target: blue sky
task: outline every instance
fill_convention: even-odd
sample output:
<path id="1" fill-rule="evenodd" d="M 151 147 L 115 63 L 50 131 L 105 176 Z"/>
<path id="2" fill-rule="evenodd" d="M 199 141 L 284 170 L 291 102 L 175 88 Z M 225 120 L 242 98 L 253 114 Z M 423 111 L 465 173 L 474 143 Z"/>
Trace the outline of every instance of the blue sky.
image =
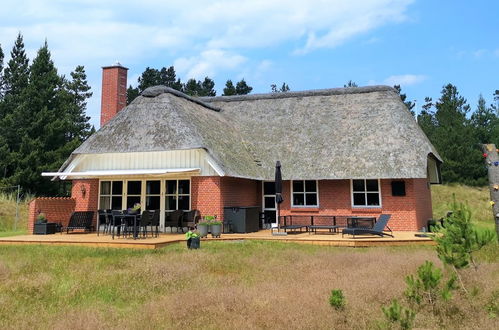
<path id="1" fill-rule="evenodd" d="M 143 0 L 139 2 L 90 0 L 86 1 L 9 1 L 3 1 L 0 16 L 0 44 L 7 58 L 19 31 L 23 34 L 27 50 L 31 60 L 46 38 L 59 72 L 67 75 L 78 65 L 84 65 L 94 93 L 87 110 L 93 124 L 98 127 L 100 111 L 101 67 L 119 61 L 129 68 L 128 84 L 135 85 L 138 77 L 147 66 L 157 68 L 174 65 L 183 82 L 192 77 L 201 79 L 207 76 L 215 80 L 217 91 L 221 95 L 226 79 L 237 81 L 243 78 L 254 88 L 253 93 L 269 93 L 271 84 L 285 82 L 294 90 L 341 87 L 350 79 L 360 85 L 385 84 L 401 84 L 409 99 L 417 101 L 418 111 L 426 95 L 437 99 L 444 84 L 453 82 L 474 109 L 480 92 L 490 104 L 494 90 L 499 89 L 499 22 L 499 1 L 362 0 L 297 1 L 293 0 L 199 1 L 163 1 Z"/>

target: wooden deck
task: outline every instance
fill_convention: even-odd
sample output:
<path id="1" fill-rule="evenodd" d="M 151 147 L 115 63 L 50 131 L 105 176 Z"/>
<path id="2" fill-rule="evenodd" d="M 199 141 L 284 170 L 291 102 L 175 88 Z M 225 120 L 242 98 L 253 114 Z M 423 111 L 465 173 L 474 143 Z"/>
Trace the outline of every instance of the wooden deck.
<path id="1" fill-rule="evenodd" d="M 290 234 L 286 236 L 275 236 L 268 230 L 262 230 L 258 232 L 245 234 L 222 234 L 222 238 L 203 238 L 202 241 L 249 240 L 269 240 L 274 241 L 333 246 L 358 247 L 391 246 L 414 245 L 434 245 L 433 241 L 426 237 L 416 237 L 414 232 L 394 232 L 394 238 L 388 237 L 381 238 L 374 236 L 357 236 L 353 238 L 347 235 L 343 238 L 338 234 L 321 233 L 313 234 L 306 233 Z M 108 235 L 102 235 L 98 236 L 96 233 L 82 233 L 62 234 L 61 233 L 50 235 L 25 235 L 0 238 L 0 245 L 54 245 L 100 247 L 125 248 L 150 249 L 160 248 L 170 244 L 175 244 L 186 241 L 184 234 L 168 233 L 162 234 L 157 238 L 135 239 L 129 238 L 115 238 L 114 240 Z"/>

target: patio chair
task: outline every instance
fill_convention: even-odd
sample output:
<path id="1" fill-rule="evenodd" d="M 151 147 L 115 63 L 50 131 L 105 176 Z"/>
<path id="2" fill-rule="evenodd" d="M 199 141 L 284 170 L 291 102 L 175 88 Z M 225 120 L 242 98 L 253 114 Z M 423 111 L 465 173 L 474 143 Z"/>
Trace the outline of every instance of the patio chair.
<path id="1" fill-rule="evenodd" d="M 176 210 L 169 214 L 170 222 L 170 227 L 176 227 L 178 233 L 178 229 L 181 228 L 183 234 L 184 231 L 182 227 L 182 219 L 184 212 L 183 210 Z"/>
<path id="2" fill-rule="evenodd" d="M 182 223 L 181 227 L 195 227 L 201 217 L 200 212 L 197 210 L 192 210 L 190 211 L 184 212 L 182 219 Z"/>
<path id="3" fill-rule="evenodd" d="M 105 209 L 107 210 L 102 210 L 98 210 L 99 224 L 99 225 L 97 229 L 97 234 L 99 235 L 100 228 L 103 224 L 104 226 L 103 232 L 104 234 L 108 232 L 111 226 L 112 222 L 112 217 L 111 210 Z"/>
<path id="4" fill-rule="evenodd" d="M 151 232 L 155 237 L 159 237 L 159 233 L 160 217 L 160 210 L 155 210 L 151 218 L 150 227 L 151 225 Z"/>
<path id="5" fill-rule="evenodd" d="M 393 238 L 393 235 L 384 232 L 385 227 L 387 227 L 388 222 L 391 216 L 390 214 L 382 214 L 372 228 L 359 227 L 355 228 L 344 228 L 342 231 L 342 238 L 344 234 L 351 234 L 355 239 L 355 235 L 363 234 L 367 234 L 376 235 L 381 237 L 385 236 L 389 236 Z M 387 228 L 391 231 L 392 233 L 391 229 Z"/>
<path id="6" fill-rule="evenodd" d="M 78 212 L 73 212 L 70 219 L 68 224 L 65 228 L 65 229 L 68 235 L 70 230 L 72 231 L 76 229 L 82 229 L 86 231 L 91 231 L 95 228 L 94 227 L 92 223 L 93 219 L 94 211 L 76 211 Z"/>
<path id="7" fill-rule="evenodd" d="M 147 227 L 151 224 L 152 220 L 152 218 L 151 211 L 146 210 L 144 211 L 143 211 L 140 218 L 139 227 L 139 233 L 143 233 L 142 234 L 143 237 L 147 237 Z"/>

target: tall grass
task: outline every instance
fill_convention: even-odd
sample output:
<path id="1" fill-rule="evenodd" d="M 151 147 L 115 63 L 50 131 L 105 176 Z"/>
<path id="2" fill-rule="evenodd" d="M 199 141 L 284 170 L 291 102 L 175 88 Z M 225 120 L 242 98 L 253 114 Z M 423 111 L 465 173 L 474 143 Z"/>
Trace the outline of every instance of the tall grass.
<path id="1" fill-rule="evenodd" d="M 432 247 L 358 249 L 289 244 L 274 242 L 202 242 L 201 250 L 188 250 L 181 244 L 154 251 L 146 251 L 115 249 L 95 249 L 78 247 L 0 246 L 0 323 L 3 329 L 124 329 L 186 328 L 229 329 L 357 329 L 376 328 L 378 321 L 383 319 L 381 306 L 402 295 L 405 288 L 404 277 L 414 272 L 427 259 L 441 266 Z M 497 255 L 482 265 L 477 274 L 468 277 L 478 289 L 472 300 L 458 295 L 447 313 L 439 320 L 430 315 L 422 314 L 416 317 L 415 324 L 416 328 L 468 328 L 493 329 L 498 323 L 492 315 L 498 290 L 497 275 L 499 267 Z M 332 309 L 328 299 L 332 289 L 342 290 L 346 299 L 345 309 L 341 310 Z"/>
<path id="2" fill-rule="evenodd" d="M 26 232 L 28 213 L 28 202 L 30 197 L 21 200 L 18 207 L 18 220 L 16 226 L 16 198 L 17 198 L 15 193 L 11 194 L 0 193 L 0 236 L 10 236 L 16 234 L 21 234 Z"/>
<path id="3" fill-rule="evenodd" d="M 490 204 L 490 196 L 488 187 L 472 187 L 461 185 L 432 185 L 432 196 L 433 218 L 438 219 L 445 216 L 450 207 L 449 206 L 453 199 L 453 195 L 455 195 L 456 201 L 466 203 L 470 208 L 473 219 L 478 227 L 490 229 L 494 229 L 495 227 L 492 208 Z"/>

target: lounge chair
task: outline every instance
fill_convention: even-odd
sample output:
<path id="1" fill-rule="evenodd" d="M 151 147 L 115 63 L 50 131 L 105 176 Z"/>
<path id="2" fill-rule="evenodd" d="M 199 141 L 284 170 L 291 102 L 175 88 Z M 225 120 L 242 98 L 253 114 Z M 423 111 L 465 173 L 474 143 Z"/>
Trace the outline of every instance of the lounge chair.
<path id="1" fill-rule="evenodd" d="M 355 239 L 355 235 L 363 234 L 367 234 L 376 235 L 381 237 L 385 236 L 389 236 L 393 238 L 392 234 L 385 233 L 384 230 L 391 216 L 390 214 L 382 214 L 372 228 L 359 227 L 355 228 L 344 228 L 342 231 L 342 238 L 344 234 L 351 234 Z"/>
<path id="2" fill-rule="evenodd" d="M 69 234 L 69 230 L 82 229 L 86 231 L 92 231 L 94 228 L 93 224 L 92 224 L 94 212 L 92 211 L 77 211 L 72 214 L 68 224 L 69 225 L 64 228 Z"/>

